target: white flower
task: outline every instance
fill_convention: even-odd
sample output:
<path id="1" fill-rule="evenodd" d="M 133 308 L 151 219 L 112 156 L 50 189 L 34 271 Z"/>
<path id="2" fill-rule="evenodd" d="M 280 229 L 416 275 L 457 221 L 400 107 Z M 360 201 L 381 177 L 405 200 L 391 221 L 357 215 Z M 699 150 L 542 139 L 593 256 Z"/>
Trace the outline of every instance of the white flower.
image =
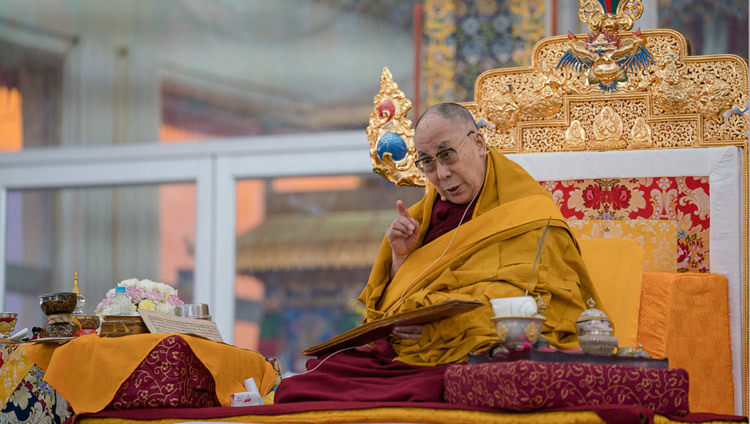
<path id="1" fill-rule="evenodd" d="M 138 282 L 138 285 L 142 287 L 147 291 L 154 291 L 155 287 L 155 283 L 152 281 L 148 279 L 143 279 Z"/>
<path id="2" fill-rule="evenodd" d="M 130 298 L 133 310 L 137 312 L 139 302 L 146 306 L 144 309 L 152 309 L 154 304 L 156 310 L 160 312 L 174 314 L 174 306 L 169 302 L 170 296 L 178 297 L 178 291 L 170 285 L 160 282 L 156 282 L 149 279 L 141 279 L 131 278 L 122 281 L 116 286 L 121 287 L 125 287 Z M 107 292 L 107 296 L 97 307 L 97 315 L 109 315 L 115 312 L 108 303 L 115 293 L 115 289 L 112 289 Z M 143 303 L 147 298 L 148 302 Z"/>
<path id="3" fill-rule="evenodd" d="M 156 307 L 156 311 L 159 312 L 163 313 L 174 314 L 174 307 L 171 305 L 167 303 L 158 303 Z"/>
<path id="4" fill-rule="evenodd" d="M 133 286 L 137 285 L 139 281 L 135 278 L 131 278 L 131 279 L 124 280 L 119 283 L 118 286 L 127 287 Z"/>

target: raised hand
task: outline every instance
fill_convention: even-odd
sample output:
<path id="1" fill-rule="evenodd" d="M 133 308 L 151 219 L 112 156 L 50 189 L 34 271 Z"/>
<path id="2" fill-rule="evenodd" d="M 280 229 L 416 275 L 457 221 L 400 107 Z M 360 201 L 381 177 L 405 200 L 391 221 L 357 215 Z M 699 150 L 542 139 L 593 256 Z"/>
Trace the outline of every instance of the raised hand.
<path id="1" fill-rule="evenodd" d="M 409 213 L 402 201 L 398 199 L 397 204 L 398 215 L 391 224 L 386 233 L 386 237 L 392 249 L 392 259 L 391 276 L 393 276 L 402 263 L 417 246 L 419 235 L 420 225 Z"/>

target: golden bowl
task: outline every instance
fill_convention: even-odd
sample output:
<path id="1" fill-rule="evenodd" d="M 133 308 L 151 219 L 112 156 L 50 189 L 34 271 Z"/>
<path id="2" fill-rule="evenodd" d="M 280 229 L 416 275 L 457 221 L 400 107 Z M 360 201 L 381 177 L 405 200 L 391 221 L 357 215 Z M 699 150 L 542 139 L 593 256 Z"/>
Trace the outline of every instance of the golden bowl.
<path id="1" fill-rule="evenodd" d="M 7 337 L 12 333 L 15 328 L 17 321 L 17 313 L 7 312 L 2 312 L 0 315 L 0 334 L 1 334 Z"/>
<path id="2" fill-rule="evenodd" d="M 58 293 L 51 293 L 40 296 L 40 306 L 45 315 L 62 314 L 69 314 L 74 312 L 77 302 L 77 295 L 72 292 L 60 292 Z"/>

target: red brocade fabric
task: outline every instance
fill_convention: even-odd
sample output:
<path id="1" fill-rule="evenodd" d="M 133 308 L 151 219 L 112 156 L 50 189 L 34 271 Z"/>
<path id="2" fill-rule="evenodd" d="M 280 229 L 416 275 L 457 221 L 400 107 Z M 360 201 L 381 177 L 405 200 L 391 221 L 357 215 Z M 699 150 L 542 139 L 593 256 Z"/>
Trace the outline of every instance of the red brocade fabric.
<path id="1" fill-rule="evenodd" d="M 403 402 L 441 402 L 443 391 L 443 375 L 447 366 L 417 367 L 393 360 L 395 353 L 387 340 L 381 339 L 372 346 L 347 350 L 319 359 L 308 360 L 306 367 L 310 372 L 283 379 L 276 391 L 274 399 L 276 404 L 317 401 Z"/>
<path id="2" fill-rule="evenodd" d="M 688 399 L 688 373 L 681 369 L 652 369 L 600 364 L 517 361 L 511 362 L 470 365 L 450 365 L 445 374 L 445 400 L 450 403 L 519 411 L 529 411 L 586 405 L 615 404 L 641 406 L 659 413 L 683 416 L 689 412 Z"/>
<path id="3" fill-rule="evenodd" d="M 186 341 L 178 336 L 170 336 L 160 341 L 125 382 L 120 387 L 113 399 L 105 409 L 114 410 L 148 408 L 215 407 L 220 405 L 215 390 L 215 383 L 212 375 L 196 356 Z"/>

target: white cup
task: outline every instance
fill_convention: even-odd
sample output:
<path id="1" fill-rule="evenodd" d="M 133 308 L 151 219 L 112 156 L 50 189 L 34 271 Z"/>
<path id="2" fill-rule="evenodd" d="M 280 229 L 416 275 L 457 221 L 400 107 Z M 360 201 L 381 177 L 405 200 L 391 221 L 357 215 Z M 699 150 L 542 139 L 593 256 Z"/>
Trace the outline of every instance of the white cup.
<path id="1" fill-rule="evenodd" d="M 538 313 L 537 304 L 534 298 L 530 296 L 521 296 L 517 297 L 511 297 L 490 299 L 491 306 L 496 317 L 533 317 Z"/>

